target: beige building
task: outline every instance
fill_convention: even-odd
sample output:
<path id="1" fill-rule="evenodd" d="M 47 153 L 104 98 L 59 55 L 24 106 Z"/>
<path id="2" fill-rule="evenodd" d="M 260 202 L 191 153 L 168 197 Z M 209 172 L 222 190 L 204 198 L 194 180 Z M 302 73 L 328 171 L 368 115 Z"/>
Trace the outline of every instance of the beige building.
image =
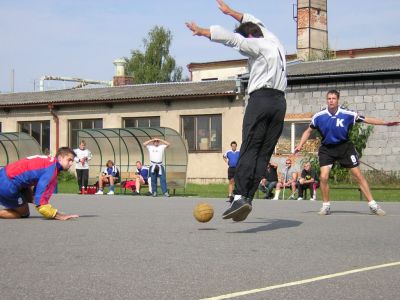
<path id="1" fill-rule="evenodd" d="M 241 144 L 241 130 L 245 101 L 244 93 L 246 81 L 223 78 L 236 78 L 247 69 L 230 61 L 233 65 L 230 72 L 218 72 L 226 62 L 198 64 L 190 64 L 192 75 L 197 81 L 178 83 L 150 84 L 102 88 L 67 90 L 26 93 L 0 94 L 0 128 L 2 132 L 25 132 L 35 137 L 43 149 L 48 148 L 52 154 L 57 147 L 68 145 L 74 147 L 78 144 L 75 129 L 159 126 L 169 127 L 180 133 L 185 141 L 188 149 L 188 181 L 206 183 L 226 180 L 226 166 L 221 156 L 229 147 L 230 142 L 234 140 Z M 325 106 L 325 93 L 331 89 L 340 89 L 342 102 L 346 102 L 350 108 L 364 115 L 377 117 L 390 121 L 398 120 L 400 108 L 400 55 L 297 63 L 288 63 L 289 83 L 286 93 L 288 106 L 284 130 L 273 159 L 279 162 L 292 152 L 302 133 L 308 126 L 311 116 Z M 364 152 L 363 161 L 377 169 L 400 172 L 400 163 L 398 159 L 400 152 L 400 132 L 397 127 L 376 126 Z M 308 149 L 314 152 L 312 140 Z"/>

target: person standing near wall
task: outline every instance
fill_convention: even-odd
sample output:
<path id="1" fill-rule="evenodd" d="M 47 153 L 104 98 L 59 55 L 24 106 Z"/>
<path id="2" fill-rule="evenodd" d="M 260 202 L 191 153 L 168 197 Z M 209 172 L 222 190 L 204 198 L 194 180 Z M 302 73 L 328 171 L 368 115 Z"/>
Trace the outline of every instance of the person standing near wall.
<path id="1" fill-rule="evenodd" d="M 148 149 L 149 153 L 150 165 L 151 187 L 153 197 L 157 197 L 157 177 L 160 177 L 160 182 L 162 193 L 165 197 L 170 197 L 167 189 L 166 176 L 166 171 L 163 162 L 164 150 L 171 145 L 166 140 L 155 138 L 142 143 Z"/>
<path id="2" fill-rule="evenodd" d="M 185 24 L 194 35 L 206 37 L 212 41 L 220 43 L 235 49 L 248 58 L 249 74 L 248 91 L 250 95 L 243 120 L 242 131 L 242 144 L 240 150 L 240 157 L 236 168 L 235 181 L 234 200 L 231 205 L 222 215 L 223 219 L 233 219 L 233 221 L 244 221 L 252 209 L 252 201 L 264 172 L 266 164 L 269 162 L 278 140 L 282 132 L 286 110 L 286 101 L 284 93 L 287 83 L 285 50 L 276 36 L 269 31 L 260 20 L 249 14 L 236 11 L 232 9 L 221 0 L 217 0 L 219 8 L 224 14 L 232 17 L 240 23 L 233 33 L 219 26 L 212 26 L 208 28 L 202 28 L 192 21 Z"/>
<path id="3" fill-rule="evenodd" d="M 228 178 L 229 182 L 228 189 L 228 194 L 229 202 L 232 202 L 234 198 L 233 193 L 234 186 L 235 182 L 234 179 L 237 163 L 239 158 L 240 152 L 241 151 L 237 150 L 237 145 L 236 141 L 232 141 L 230 145 L 231 149 L 227 151 L 226 152 L 223 156 L 224 161 L 227 163 L 228 167 Z"/>
<path id="4" fill-rule="evenodd" d="M 85 140 L 81 140 L 78 148 L 73 151 L 76 153 L 75 161 L 76 163 L 76 170 L 79 193 L 83 194 L 87 192 L 88 181 L 89 175 L 89 167 L 88 160 L 89 162 L 92 158 L 92 154 L 90 150 L 86 149 L 86 144 Z"/>

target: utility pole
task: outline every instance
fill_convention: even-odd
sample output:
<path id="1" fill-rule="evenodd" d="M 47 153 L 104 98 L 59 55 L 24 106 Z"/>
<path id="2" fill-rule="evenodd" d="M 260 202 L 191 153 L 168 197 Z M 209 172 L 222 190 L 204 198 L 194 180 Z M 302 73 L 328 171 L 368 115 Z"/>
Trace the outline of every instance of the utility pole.
<path id="1" fill-rule="evenodd" d="M 14 83 L 15 75 L 15 71 L 13 68 L 11 71 L 11 76 L 10 74 L 11 78 L 11 93 L 14 93 L 14 88 L 15 84 Z"/>

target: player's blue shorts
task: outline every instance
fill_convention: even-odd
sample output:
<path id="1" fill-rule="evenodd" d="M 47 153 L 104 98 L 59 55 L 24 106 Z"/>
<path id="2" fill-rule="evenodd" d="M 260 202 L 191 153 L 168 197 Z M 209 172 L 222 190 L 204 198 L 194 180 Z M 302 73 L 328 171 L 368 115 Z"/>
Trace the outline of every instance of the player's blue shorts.
<path id="1" fill-rule="evenodd" d="M 0 170 L 0 205 L 5 207 L 6 208 L 11 209 L 19 207 L 23 205 L 24 203 L 23 197 L 21 192 L 21 188 L 14 184 L 13 181 L 8 178 L 5 171 L 5 167 Z"/>

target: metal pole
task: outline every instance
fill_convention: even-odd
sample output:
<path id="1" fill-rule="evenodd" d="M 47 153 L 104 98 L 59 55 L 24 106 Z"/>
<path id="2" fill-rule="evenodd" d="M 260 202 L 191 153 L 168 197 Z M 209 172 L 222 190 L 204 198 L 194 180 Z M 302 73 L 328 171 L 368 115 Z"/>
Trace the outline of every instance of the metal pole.
<path id="1" fill-rule="evenodd" d="M 11 71 L 11 93 L 14 93 L 14 83 L 15 75 L 15 71 L 13 68 Z"/>

